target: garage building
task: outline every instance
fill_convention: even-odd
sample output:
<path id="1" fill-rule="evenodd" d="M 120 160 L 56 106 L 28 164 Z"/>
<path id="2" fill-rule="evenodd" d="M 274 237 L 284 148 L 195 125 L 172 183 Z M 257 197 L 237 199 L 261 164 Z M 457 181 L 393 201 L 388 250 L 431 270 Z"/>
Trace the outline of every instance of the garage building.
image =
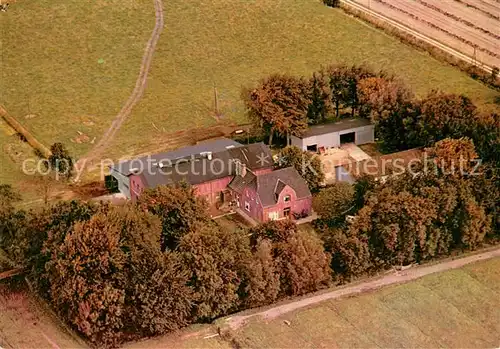
<path id="1" fill-rule="evenodd" d="M 291 144 L 301 149 L 315 152 L 322 148 L 326 149 L 335 147 L 339 147 L 343 144 L 348 143 L 352 143 L 359 145 L 374 142 L 374 126 L 368 119 L 354 118 L 348 118 L 337 122 L 312 126 L 307 129 L 300 137 L 294 136 L 291 137 Z"/>

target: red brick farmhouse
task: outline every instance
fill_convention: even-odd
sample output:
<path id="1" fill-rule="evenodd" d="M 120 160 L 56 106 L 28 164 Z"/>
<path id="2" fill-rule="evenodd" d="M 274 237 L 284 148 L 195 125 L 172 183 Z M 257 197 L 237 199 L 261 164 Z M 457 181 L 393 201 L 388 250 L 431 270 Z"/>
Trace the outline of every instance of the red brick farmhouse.
<path id="1" fill-rule="evenodd" d="M 257 221 L 263 221 L 287 218 L 305 217 L 311 213 L 312 197 L 306 183 L 296 170 L 292 168 L 273 170 L 273 160 L 269 148 L 263 143 L 243 145 L 227 139 L 222 139 L 184 148 L 173 152 L 154 155 L 148 159 L 144 158 L 119 163 L 111 168 L 111 175 L 117 180 L 119 190 L 133 201 L 147 188 L 154 188 L 160 185 L 167 185 L 184 181 L 193 186 L 197 194 L 204 197 L 210 205 L 229 206 L 242 211 Z"/>

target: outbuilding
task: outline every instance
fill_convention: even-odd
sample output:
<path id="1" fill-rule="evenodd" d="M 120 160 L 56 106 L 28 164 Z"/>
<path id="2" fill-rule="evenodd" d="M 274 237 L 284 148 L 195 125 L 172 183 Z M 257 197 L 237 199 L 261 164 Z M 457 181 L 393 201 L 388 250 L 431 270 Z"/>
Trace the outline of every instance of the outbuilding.
<path id="1" fill-rule="evenodd" d="M 315 152 L 322 148 L 326 149 L 335 147 L 339 147 L 343 144 L 348 143 L 352 143 L 359 145 L 374 142 L 374 126 L 368 119 L 358 118 L 347 118 L 334 123 L 330 123 L 312 126 L 307 129 L 300 137 L 296 136 L 291 136 L 291 144 L 301 149 Z"/>

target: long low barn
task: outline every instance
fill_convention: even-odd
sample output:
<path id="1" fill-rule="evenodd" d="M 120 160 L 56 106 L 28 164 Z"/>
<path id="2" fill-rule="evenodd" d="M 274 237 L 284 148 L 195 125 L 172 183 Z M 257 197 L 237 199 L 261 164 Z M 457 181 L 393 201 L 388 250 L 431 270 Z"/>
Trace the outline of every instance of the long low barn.
<path id="1" fill-rule="evenodd" d="M 292 145 L 296 146 L 303 150 L 307 150 L 316 152 L 320 148 L 329 148 L 338 147 L 342 144 L 347 143 L 353 143 L 357 145 L 374 142 L 374 126 L 368 119 L 354 118 L 349 118 L 333 123 L 311 126 L 300 137 L 294 136 L 290 137 Z"/>

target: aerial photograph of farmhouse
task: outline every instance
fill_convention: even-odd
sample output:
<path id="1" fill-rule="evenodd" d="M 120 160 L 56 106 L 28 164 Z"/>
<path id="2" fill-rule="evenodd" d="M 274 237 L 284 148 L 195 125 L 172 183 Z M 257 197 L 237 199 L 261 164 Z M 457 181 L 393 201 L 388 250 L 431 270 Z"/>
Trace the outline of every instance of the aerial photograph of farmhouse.
<path id="1" fill-rule="evenodd" d="M 0 0 L 0 349 L 68 349 L 77 348 L 174 349 L 423 348 L 500 348 L 500 0 Z"/>

